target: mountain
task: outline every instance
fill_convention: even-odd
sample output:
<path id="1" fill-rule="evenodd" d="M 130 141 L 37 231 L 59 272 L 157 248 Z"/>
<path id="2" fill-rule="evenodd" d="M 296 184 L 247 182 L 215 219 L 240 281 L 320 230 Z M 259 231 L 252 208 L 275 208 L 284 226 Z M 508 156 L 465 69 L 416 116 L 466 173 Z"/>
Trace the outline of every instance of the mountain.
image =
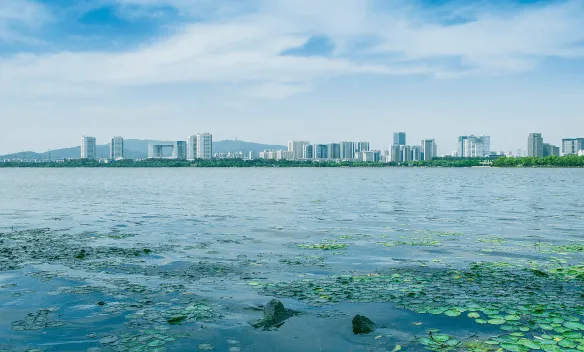
<path id="1" fill-rule="evenodd" d="M 225 140 L 221 141 L 213 142 L 213 153 L 222 152 L 236 152 L 241 151 L 245 153 L 252 151 L 258 153 L 267 149 L 273 149 L 278 150 L 282 149 L 286 150 L 288 147 L 281 145 L 271 145 L 248 142 L 236 140 Z M 126 158 L 131 159 L 146 158 L 148 153 L 148 145 L 152 143 L 171 143 L 171 142 L 148 140 L 126 139 L 124 142 L 124 153 Z M 50 155 L 50 159 L 53 160 L 68 158 L 80 158 L 80 146 L 68 148 L 51 150 Z M 13 159 L 49 159 L 49 158 L 49 152 L 39 153 L 28 151 L 0 156 L 0 160 Z M 108 158 L 110 148 L 109 144 L 96 146 L 97 157 L 102 158 Z"/>

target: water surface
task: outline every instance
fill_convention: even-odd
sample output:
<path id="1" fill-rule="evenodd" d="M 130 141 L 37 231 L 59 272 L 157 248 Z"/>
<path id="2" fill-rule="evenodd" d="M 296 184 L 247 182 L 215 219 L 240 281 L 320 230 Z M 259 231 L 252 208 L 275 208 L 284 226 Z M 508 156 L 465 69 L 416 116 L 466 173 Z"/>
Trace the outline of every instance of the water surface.
<path id="1" fill-rule="evenodd" d="M 496 348 L 522 351 L 529 341 L 552 340 L 546 350 L 575 350 L 584 344 L 576 335 L 583 316 L 575 297 L 582 289 L 579 275 L 584 229 L 584 169 L 488 169 L 393 168 L 373 169 L 230 168 L 226 169 L 3 169 L 0 176 L 0 350 L 87 351 L 255 351 L 377 351 L 438 349 L 443 350 L 469 350 L 471 341 L 478 341 L 476 351 L 489 349 L 482 342 L 499 335 Z M 274 297 L 301 314 L 268 331 L 251 326 L 263 317 L 261 306 Z M 356 314 L 365 314 L 379 326 L 373 334 L 355 336 L 351 330 L 351 318 Z M 479 280 L 477 270 L 502 280 L 517 274 L 517 288 Z M 434 334 L 432 328 L 461 342 L 436 346 L 422 339 Z M 573 317 L 555 321 L 554 311 Z M 532 308 L 536 303 L 543 305 L 544 313 Z M 486 294 L 493 296 L 492 302 L 485 302 Z M 540 302 L 528 301 L 536 294 Z M 568 277 L 559 268 L 572 271 Z M 443 288 L 432 283 L 443 280 Z"/>

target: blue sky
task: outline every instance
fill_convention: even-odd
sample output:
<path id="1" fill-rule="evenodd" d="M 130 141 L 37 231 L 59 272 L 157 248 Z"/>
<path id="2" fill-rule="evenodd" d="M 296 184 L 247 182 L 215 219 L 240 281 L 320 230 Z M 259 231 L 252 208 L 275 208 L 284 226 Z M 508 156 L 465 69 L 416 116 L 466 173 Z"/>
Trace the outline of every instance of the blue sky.
<path id="1" fill-rule="evenodd" d="M 546 141 L 558 144 L 562 137 L 584 136 L 584 0 L 554 1 L 485 0 L 481 1 L 371 0 L 1 0 L 0 11 L 0 154 L 28 150 L 40 151 L 77 145 L 82 134 L 95 136 L 104 143 L 115 134 L 128 138 L 185 139 L 188 134 L 209 131 L 216 140 L 237 138 L 257 142 L 285 144 L 290 138 L 322 143 L 345 140 L 369 140 L 377 149 L 386 149 L 394 131 L 407 131 L 409 144 L 418 144 L 421 138 L 436 138 L 441 154 L 455 150 L 457 135 L 490 134 L 494 151 L 525 149 L 528 132 L 542 132 Z"/>

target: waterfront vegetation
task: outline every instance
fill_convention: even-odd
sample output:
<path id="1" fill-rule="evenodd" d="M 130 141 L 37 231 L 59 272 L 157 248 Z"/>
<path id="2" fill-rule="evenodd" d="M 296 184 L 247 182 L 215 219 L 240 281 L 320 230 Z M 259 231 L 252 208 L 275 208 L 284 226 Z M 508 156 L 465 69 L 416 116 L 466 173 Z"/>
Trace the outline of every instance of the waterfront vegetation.
<path id="1" fill-rule="evenodd" d="M 550 156 L 542 158 L 531 157 L 513 158 L 500 158 L 493 161 L 493 166 L 496 167 L 584 167 L 584 156 L 568 155 L 566 156 Z"/>
<path id="2" fill-rule="evenodd" d="M 528 157 L 517 158 L 511 157 L 501 157 L 489 159 L 481 158 L 459 158 L 451 157 L 435 158 L 431 160 L 402 162 L 396 163 L 327 160 L 323 161 L 301 160 L 275 160 L 257 159 L 251 160 L 231 159 L 197 160 L 193 161 L 169 159 L 122 160 L 114 162 L 104 163 L 97 160 L 81 159 L 74 159 L 57 162 L 0 162 L 0 168 L 5 167 L 66 168 L 87 167 L 205 167 L 475 167 L 482 166 L 505 167 L 584 167 L 584 156 L 568 155 L 570 156 L 551 156 L 542 158 Z"/>

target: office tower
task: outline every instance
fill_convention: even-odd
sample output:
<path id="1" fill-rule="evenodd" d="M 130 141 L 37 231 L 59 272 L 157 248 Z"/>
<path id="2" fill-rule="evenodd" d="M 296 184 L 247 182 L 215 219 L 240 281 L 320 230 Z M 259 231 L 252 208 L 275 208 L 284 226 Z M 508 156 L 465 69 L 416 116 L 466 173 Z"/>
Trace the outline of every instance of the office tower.
<path id="1" fill-rule="evenodd" d="M 434 139 L 426 139 L 421 141 L 421 151 L 423 154 L 423 160 L 431 160 L 435 157 L 437 157 L 437 146 Z"/>
<path id="2" fill-rule="evenodd" d="M 414 161 L 418 161 L 422 160 L 421 157 L 422 150 L 421 146 L 412 146 L 411 149 L 411 160 Z"/>
<path id="3" fill-rule="evenodd" d="M 358 152 L 370 151 L 369 150 L 370 146 L 369 142 L 357 142 L 355 151 Z"/>
<path id="4" fill-rule="evenodd" d="M 405 145 L 401 146 L 400 147 L 401 157 L 401 161 L 405 162 L 413 160 L 412 159 L 412 150 L 411 146 Z"/>
<path id="5" fill-rule="evenodd" d="M 473 135 L 469 136 L 460 136 L 458 140 L 458 157 L 464 158 L 477 157 L 485 157 L 489 156 L 490 152 L 490 136 L 482 136 L 478 137 Z"/>
<path id="6" fill-rule="evenodd" d="M 197 135 L 191 135 L 187 137 L 187 160 L 195 160 L 197 157 Z"/>
<path id="7" fill-rule="evenodd" d="M 315 144 L 313 150 L 313 159 L 327 159 L 328 157 L 328 146 L 324 144 Z"/>
<path id="8" fill-rule="evenodd" d="M 110 160 L 120 160 L 124 158 L 124 142 L 123 138 L 118 136 L 119 137 L 113 137 L 110 142 Z"/>
<path id="9" fill-rule="evenodd" d="M 557 146 L 552 145 L 547 143 L 544 143 L 543 146 L 543 157 L 552 156 L 559 156 L 560 154 L 560 148 Z"/>
<path id="10" fill-rule="evenodd" d="M 528 156 L 531 157 L 543 157 L 543 139 L 541 133 L 530 133 L 528 139 Z"/>
<path id="11" fill-rule="evenodd" d="M 354 158 L 355 150 L 355 143 L 346 141 L 340 143 L 340 158 L 344 160 L 349 160 Z"/>
<path id="12" fill-rule="evenodd" d="M 328 153 L 328 159 L 339 159 L 340 157 L 340 144 L 338 143 L 329 143 L 328 146 L 327 155 Z"/>
<path id="13" fill-rule="evenodd" d="M 395 132 L 393 135 L 393 145 L 398 145 L 403 146 L 401 145 L 406 145 L 406 133 L 404 132 Z"/>
<path id="14" fill-rule="evenodd" d="M 82 136 L 81 143 L 81 159 L 96 159 L 97 155 L 96 148 L 96 139 L 97 138 L 93 137 Z"/>
<path id="15" fill-rule="evenodd" d="M 579 151 L 580 151 L 584 150 L 584 138 L 568 138 L 566 139 L 562 139 L 562 151 L 563 155 L 577 155 Z"/>
<path id="16" fill-rule="evenodd" d="M 288 144 L 288 151 L 293 152 L 294 154 L 294 159 L 302 159 L 303 157 L 303 148 L 304 146 L 309 144 L 309 142 L 307 141 L 289 141 Z"/>
<path id="17" fill-rule="evenodd" d="M 200 134 L 197 134 L 197 140 L 196 153 L 198 159 L 203 159 L 208 160 L 212 158 L 212 135 L 208 133 L 204 133 Z"/>
<path id="18" fill-rule="evenodd" d="M 391 162 L 398 163 L 401 161 L 401 147 L 399 144 L 395 144 L 390 146 L 390 158 Z"/>
<path id="19" fill-rule="evenodd" d="M 185 141 L 177 141 L 173 143 L 172 155 L 171 158 L 174 159 L 186 159 L 187 157 L 187 142 Z"/>
<path id="20" fill-rule="evenodd" d="M 255 152 L 253 151 L 249 151 L 248 154 L 248 160 L 254 160 L 255 158 Z"/>
<path id="21" fill-rule="evenodd" d="M 307 144 L 309 145 L 304 145 L 303 148 L 302 158 L 305 159 L 313 159 L 314 155 L 314 145 Z"/>

